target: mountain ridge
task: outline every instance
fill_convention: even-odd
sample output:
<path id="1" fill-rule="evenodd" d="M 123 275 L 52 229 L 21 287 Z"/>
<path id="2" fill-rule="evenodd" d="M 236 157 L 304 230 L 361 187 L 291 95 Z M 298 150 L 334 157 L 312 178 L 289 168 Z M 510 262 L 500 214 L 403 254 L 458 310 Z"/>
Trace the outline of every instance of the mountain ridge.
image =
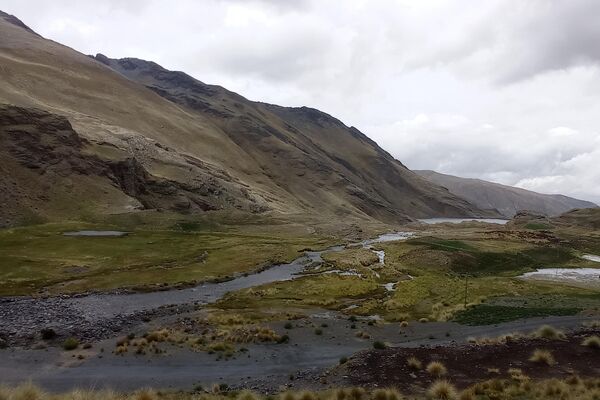
<path id="1" fill-rule="evenodd" d="M 528 211 L 540 213 L 550 216 L 556 216 L 575 209 L 586 208 L 594 208 L 599 207 L 595 203 L 558 194 L 543 194 L 521 188 L 504 185 L 475 178 L 464 178 L 428 170 L 415 170 L 414 172 L 446 188 L 453 193 L 465 199 L 483 209 L 495 209 L 506 217 L 511 218 L 520 211 Z"/>
<path id="2" fill-rule="evenodd" d="M 373 219 L 385 222 L 406 222 L 416 218 L 443 216 L 486 216 L 490 215 L 444 189 L 416 175 L 355 127 L 349 127 L 327 113 L 307 107 L 290 108 L 253 101 L 219 86 L 206 84 L 182 72 L 166 70 L 156 63 L 133 58 L 114 60 L 102 55 L 88 56 L 37 35 L 23 24 L 0 17 L 0 77 L 4 83 L 0 89 L 0 102 L 29 110 L 41 110 L 67 119 L 75 133 L 85 140 L 84 150 L 110 163 L 132 160 L 150 177 L 186 187 L 181 204 L 206 203 L 207 208 L 225 209 L 232 208 L 276 213 L 321 216 L 323 220 L 356 219 Z M 102 212 L 120 213 L 128 210 L 112 205 L 135 203 L 135 197 L 114 203 L 110 195 L 103 204 L 101 194 L 90 202 L 84 196 L 80 201 L 91 204 L 102 203 Z M 53 184 L 64 192 L 78 172 L 70 170 L 65 177 L 56 177 Z M 6 161 L 3 173 L 17 176 L 25 166 L 14 159 Z M 16 187 L 34 190 L 28 180 L 16 182 Z M 6 124 L 0 127 L 0 133 L 6 135 L 16 128 Z M 216 187 L 217 196 L 207 192 L 207 187 Z M 21 201 L 15 188 L 13 203 Z M 43 218 L 53 213 L 39 211 Z"/>

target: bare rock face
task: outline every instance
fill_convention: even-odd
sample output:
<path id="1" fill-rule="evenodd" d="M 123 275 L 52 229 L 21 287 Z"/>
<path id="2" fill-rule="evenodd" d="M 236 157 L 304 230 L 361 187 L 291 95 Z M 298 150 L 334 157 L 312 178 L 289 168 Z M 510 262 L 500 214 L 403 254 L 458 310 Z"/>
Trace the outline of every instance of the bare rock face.
<path id="1" fill-rule="evenodd" d="M 252 212 L 266 211 L 247 192 L 208 173 L 204 180 L 198 179 L 191 183 L 186 183 L 154 176 L 134 157 L 117 160 L 104 159 L 87 151 L 92 144 L 87 140 L 80 137 L 65 117 L 39 110 L 5 105 L 0 105 L 0 141 L 3 170 L 18 166 L 24 167 L 41 180 L 46 180 L 57 188 L 63 187 L 67 192 L 73 178 L 87 177 L 93 179 L 102 186 L 115 188 L 123 195 L 135 199 L 143 208 L 184 212 L 200 212 L 219 209 L 226 207 L 233 207 Z M 19 202 L 19 197 L 29 197 L 19 189 L 33 186 L 32 190 L 36 191 L 38 183 L 23 181 L 6 186 L 7 190 L 4 196 L 13 199 L 9 203 Z"/>

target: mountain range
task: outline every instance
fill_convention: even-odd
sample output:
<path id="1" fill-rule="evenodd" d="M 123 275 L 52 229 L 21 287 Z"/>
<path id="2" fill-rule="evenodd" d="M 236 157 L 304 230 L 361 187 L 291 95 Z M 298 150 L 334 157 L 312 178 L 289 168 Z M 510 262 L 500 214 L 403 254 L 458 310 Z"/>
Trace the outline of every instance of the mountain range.
<path id="1" fill-rule="evenodd" d="M 486 181 L 478 179 L 464 178 L 443 174 L 428 170 L 417 170 L 415 172 L 432 182 L 447 188 L 452 193 L 465 199 L 479 208 L 496 210 L 505 217 L 511 218 L 521 211 L 531 211 L 549 216 L 556 216 L 574 209 L 593 208 L 598 206 L 591 202 L 577 199 L 558 194 L 543 194 L 519 188 Z"/>
<path id="2" fill-rule="evenodd" d="M 0 195 L 0 224 L 8 226 L 30 221 L 44 221 L 79 217 L 92 214 L 111 214 L 145 210 L 169 210 L 184 213 L 201 213 L 213 210 L 239 210 L 250 213 L 275 213 L 279 215 L 310 215 L 325 219 L 352 218 L 399 222 L 428 217 L 488 216 L 494 213 L 482 210 L 444 188 L 412 172 L 360 131 L 319 110 L 306 107 L 284 107 L 252 101 L 219 86 L 206 84 L 182 72 L 170 71 L 152 62 L 131 58 L 111 59 L 103 55 L 88 56 L 39 35 L 14 16 L 0 13 L 0 140 L 0 184 L 5 188 Z"/>
<path id="3" fill-rule="evenodd" d="M 134 58 L 113 59 L 101 54 L 88 56 L 39 35 L 14 16 L 0 12 L 0 171 L 0 226 L 153 210 L 190 214 L 222 210 L 237 210 L 243 213 L 289 216 L 310 216 L 319 220 L 370 220 L 395 223 L 430 217 L 512 217 L 520 209 L 555 215 L 575 208 L 594 207 L 592 203 L 557 195 L 546 195 L 474 179 L 465 179 L 428 171 L 411 171 L 360 131 L 321 111 L 307 107 L 285 107 L 249 100 L 220 86 L 206 84 L 182 72 L 168 70 L 153 62 Z"/>

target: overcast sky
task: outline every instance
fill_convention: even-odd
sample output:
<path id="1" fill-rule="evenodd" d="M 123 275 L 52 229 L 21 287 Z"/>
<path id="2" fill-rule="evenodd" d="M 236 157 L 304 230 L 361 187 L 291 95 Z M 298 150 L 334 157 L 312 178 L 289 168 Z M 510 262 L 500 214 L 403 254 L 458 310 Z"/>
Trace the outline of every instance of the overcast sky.
<path id="1" fill-rule="evenodd" d="M 14 14 L 40 34 L 87 54 L 103 53 L 110 57 L 137 57 L 155 61 L 169 69 L 182 70 L 207 83 L 220 84 L 251 99 L 291 106 L 305 105 L 321 109 L 362 130 L 411 169 L 428 169 L 468 177 L 476 177 L 548 193 L 561 193 L 600 202 L 600 0 L 488 0 L 479 2 L 422 0 L 389 1 L 383 0 L 179 0 L 175 1 L 129 0 L 88 1 L 78 0 L 2 0 L 2 10 Z"/>

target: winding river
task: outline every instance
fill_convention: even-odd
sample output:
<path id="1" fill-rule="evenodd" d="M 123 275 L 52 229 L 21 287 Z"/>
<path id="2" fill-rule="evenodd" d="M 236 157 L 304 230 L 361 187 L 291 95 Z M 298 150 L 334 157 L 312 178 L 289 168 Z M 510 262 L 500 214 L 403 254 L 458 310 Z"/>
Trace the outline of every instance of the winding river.
<path id="1" fill-rule="evenodd" d="M 145 293 L 123 294 L 104 294 L 76 297 L 68 299 L 69 305 L 79 310 L 84 315 L 92 315 L 102 318 L 108 318 L 118 315 L 126 315 L 158 308 L 162 306 L 182 304 L 205 304 L 215 302 L 229 292 L 275 282 L 290 280 L 300 276 L 307 265 L 323 262 L 321 256 L 324 252 L 338 252 L 344 250 L 347 246 L 334 246 L 321 251 L 307 251 L 300 257 L 289 263 L 277 265 L 257 273 L 237 277 L 229 281 L 218 283 L 205 283 L 191 288 Z M 366 240 L 359 244 L 368 249 L 375 243 L 409 239 L 413 232 L 396 232 L 381 235 L 377 238 Z M 385 259 L 382 251 L 371 250 L 378 255 L 381 263 Z"/>

